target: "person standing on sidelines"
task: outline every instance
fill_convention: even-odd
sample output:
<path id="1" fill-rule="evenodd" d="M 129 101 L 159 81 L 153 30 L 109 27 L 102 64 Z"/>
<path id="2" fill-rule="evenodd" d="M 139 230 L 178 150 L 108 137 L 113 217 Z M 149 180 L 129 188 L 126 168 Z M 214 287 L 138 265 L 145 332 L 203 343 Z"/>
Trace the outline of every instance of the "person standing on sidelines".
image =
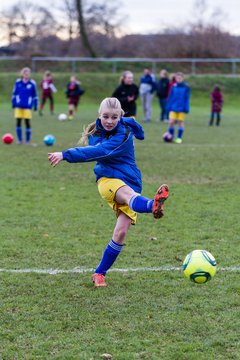
<path id="1" fill-rule="evenodd" d="M 159 100 L 159 104 L 161 109 L 160 120 L 161 121 L 168 120 L 167 111 L 166 111 L 168 95 L 169 84 L 169 80 L 168 76 L 167 71 L 163 69 L 163 70 L 160 71 L 160 78 L 157 84 L 157 96 Z"/>
<path id="2" fill-rule="evenodd" d="M 120 102 L 122 108 L 125 113 L 126 117 L 136 117 L 137 108 L 136 101 L 138 97 L 139 93 L 139 91 L 138 86 L 132 81 L 134 81 L 134 77 L 132 72 L 130 71 L 124 71 L 124 72 L 120 80 L 120 84 L 115 90 L 112 95 L 112 97 L 116 97 Z"/>
<path id="3" fill-rule="evenodd" d="M 154 91 L 156 90 L 156 82 L 154 77 L 150 69 L 149 68 L 145 68 L 143 74 L 140 79 L 140 83 L 139 92 L 140 93 L 143 110 L 144 120 L 146 122 L 150 122 L 152 117 L 152 103 Z"/>
<path id="4" fill-rule="evenodd" d="M 34 80 L 30 78 L 31 76 L 31 72 L 30 68 L 26 67 L 21 70 L 21 78 L 16 80 L 13 90 L 12 95 L 12 106 L 15 110 L 14 115 L 16 119 L 16 132 L 18 140 L 18 144 L 22 144 L 23 140 L 22 135 L 22 121 L 25 120 L 25 124 L 26 130 L 25 129 L 26 138 L 25 143 L 30 145 L 31 139 L 31 134 L 32 132 L 30 120 L 32 119 L 32 107 L 36 112 L 38 107 L 38 102 L 37 89 L 36 84 Z"/>
<path id="5" fill-rule="evenodd" d="M 53 80 L 51 72 L 47 70 L 44 74 L 43 81 L 42 79 L 41 86 L 41 103 L 39 113 L 40 116 L 44 115 L 43 114 L 44 105 L 45 105 L 47 99 L 49 99 L 50 103 L 50 110 L 51 114 L 54 114 L 54 102 L 53 93 L 57 92 L 57 90 L 53 83 Z"/>
<path id="6" fill-rule="evenodd" d="M 215 114 L 217 119 L 216 122 L 216 126 L 219 126 L 220 124 L 221 118 L 221 114 L 223 103 L 224 100 L 223 95 L 219 87 L 219 86 L 216 85 L 211 93 L 211 115 L 209 123 L 209 126 L 212 126 L 214 122 L 214 120 Z"/>
<path id="7" fill-rule="evenodd" d="M 169 190 L 166 184 L 161 185 L 158 189 L 153 199 L 146 198 L 140 195 L 142 188 L 142 181 L 140 171 L 136 165 L 134 147 L 134 137 L 140 140 L 144 140 L 144 133 L 142 127 L 131 117 L 125 118 L 119 100 L 115 98 L 105 98 L 101 103 L 99 109 L 99 118 L 88 126 L 83 133 L 82 142 L 88 141 L 89 146 L 72 148 L 62 152 L 54 152 L 48 154 L 48 158 L 53 168 L 63 160 L 71 163 L 86 162 L 92 161 L 96 162 L 94 169 L 99 192 L 102 197 L 116 213 L 117 220 L 112 237 L 104 252 L 101 260 L 95 272 L 92 276 L 92 280 L 95 287 L 106 287 L 105 277 L 106 273 L 114 263 L 122 250 L 126 236 L 131 224 L 136 224 L 137 213 L 152 213 L 154 218 L 158 219 L 163 216 L 164 204 L 169 195 Z"/>
<path id="8" fill-rule="evenodd" d="M 184 80 L 184 74 L 181 72 L 176 72 L 176 83 L 172 87 L 169 96 L 167 104 L 167 110 L 169 113 L 169 127 L 168 131 L 171 135 L 175 143 L 180 144 L 182 143 L 182 138 L 184 131 L 184 121 L 186 116 L 189 112 L 190 108 L 190 88 L 188 84 Z M 176 139 L 174 138 L 175 128 L 174 129 L 175 124 L 178 124 L 178 134 Z"/>

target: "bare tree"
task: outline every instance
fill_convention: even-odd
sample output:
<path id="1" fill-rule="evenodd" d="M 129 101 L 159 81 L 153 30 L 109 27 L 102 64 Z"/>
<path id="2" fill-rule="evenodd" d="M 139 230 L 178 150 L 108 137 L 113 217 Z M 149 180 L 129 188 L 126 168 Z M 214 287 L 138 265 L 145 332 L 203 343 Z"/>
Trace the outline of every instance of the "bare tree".
<path id="1" fill-rule="evenodd" d="M 75 9 L 74 4 L 72 0 L 64 0 L 64 3 L 67 17 L 68 21 L 68 30 L 69 40 L 71 41 L 73 37 L 74 31 L 74 24 L 76 21 Z"/>
<path id="2" fill-rule="evenodd" d="M 10 44 L 16 41 L 22 41 L 28 43 L 31 38 L 34 38 L 36 42 L 38 39 L 50 35 L 55 34 L 58 26 L 49 10 L 43 6 L 35 5 L 31 2 L 27 1 L 20 1 L 18 4 L 11 7 L 6 10 L 2 12 L 3 23 L 5 27 L 6 35 Z"/>
<path id="3" fill-rule="evenodd" d="M 187 26 L 187 27 L 190 31 L 194 31 L 199 33 L 204 32 L 206 28 L 207 29 L 213 27 L 218 29 L 221 30 L 221 23 L 222 23 L 224 19 L 226 22 L 226 16 L 219 7 L 216 7 L 212 10 L 208 8 L 208 4 L 207 0 L 195 0 L 192 13 L 194 13 L 192 17 L 194 20 L 190 22 Z"/>
<path id="4" fill-rule="evenodd" d="M 91 57 L 96 57 L 96 54 L 92 47 L 90 43 L 86 29 L 85 22 L 84 14 L 83 13 L 83 9 L 82 0 L 75 0 L 76 7 L 78 18 L 79 30 L 84 48 L 87 50 Z"/>
<path id="5" fill-rule="evenodd" d="M 71 44 L 72 40 L 78 36 L 78 20 L 77 16 L 75 0 L 62 0 L 62 4 L 58 5 L 58 1 L 54 7 L 53 13 L 58 22 L 61 23 L 61 27 L 59 29 L 59 36 L 63 37 L 68 39 Z"/>
<path id="6" fill-rule="evenodd" d="M 83 7 L 83 0 L 76 0 L 79 27 L 82 40 L 83 44 L 85 48 L 91 56 L 96 56 L 95 45 L 93 50 L 92 43 L 97 43 L 93 40 L 97 38 L 97 42 L 101 39 L 103 39 L 102 35 L 108 38 L 114 38 L 117 32 L 119 34 L 123 21 L 124 16 L 120 14 L 120 10 L 121 2 L 118 2 L 117 5 L 103 0 L 97 2 L 96 0 L 86 0 Z M 102 45 L 106 50 L 106 38 Z"/>
<path id="7" fill-rule="evenodd" d="M 91 31 L 105 35 L 109 37 L 114 36 L 120 29 L 125 18 L 119 13 L 120 1 L 116 4 L 107 4 L 106 2 L 98 3 L 93 2 L 86 7 L 85 12 L 86 23 L 90 31 Z"/>

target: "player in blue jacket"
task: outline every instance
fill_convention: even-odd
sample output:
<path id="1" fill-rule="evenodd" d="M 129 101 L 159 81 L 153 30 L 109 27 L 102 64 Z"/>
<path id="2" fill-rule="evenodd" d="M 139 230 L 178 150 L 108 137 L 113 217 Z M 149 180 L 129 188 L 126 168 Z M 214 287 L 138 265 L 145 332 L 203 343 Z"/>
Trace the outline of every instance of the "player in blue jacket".
<path id="1" fill-rule="evenodd" d="M 26 132 L 26 144 L 29 144 L 31 140 L 31 126 L 30 121 L 32 117 L 32 107 L 36 111 L 38 106 L 38 102 L 37 89 L 35 81 L 30 78 L 31 74 L 31 70 L 26 67 L 21 70 L 21 78 L 16 80 L 15 87 L 14 85 L 12 96 L 12 106 L 15 110 L 16 126 L 16 132 L 18 139 L 18 144 L 22 144 L 22 129 L 21 124 L 23 119 L 25 120 Z"/>
<path id="2" fill-rule="evenodd" d="M 112 209 L 116 212 L 117 220 L 113 235 L 103 254 L 101 261 L 92 277 L 93 282 L 96 287 L 101 287 L 106 286 L 105 277 L 107 271 L 113 264 L 122 250 L 125 238 L 130 225 L 136 223 L 137 213 L 152 213 L 155 219 L 161 218 L 163 215 L 164 202 L 168 197 L 169 192 L 167 184 L 161 185 L 153 199 L 149 199 L 140 195 L 142 188 L 141 174 L 135 162 L 134 145 L 134 137 L 140 140 L 144 140 L 144 133 L 142 127 L 132 118 L 124 118 L 119 100 L 115 98 L 107 98 L 102 101 L 99 110 L 99 118 L 87 127 L 83 134 L 81 141 L 83 143 L 88 140 L 89 145 L 85 147 L 80 147 L 72 148 L 62 152 L 49 153 L 49 160 L 54 168 L 60 161 L 65 160 L 71 163 L 96 161 L 94 169 L 100 194 L 108 203 Z"/>
<path id="3" fill-rule="evenodd" d="M 169 128 L 168 132 L 173 136 L 174 142 L 179 144 L 182 143 L 182 138 L 184 130 L 184 121 L 187 113 L 189 113 L 190 105 L 190 88 L 187 83 L 183 81 L 184 77 L 183 73 L 179 72 L 176 75 L 176 83 L 172 87 L 169 96 L 167 104 L 167 110 L 169 113 Z M 174 126 L 177 122 L 178 126 L 178 135 L 176 139 L 174 139 Z"/>

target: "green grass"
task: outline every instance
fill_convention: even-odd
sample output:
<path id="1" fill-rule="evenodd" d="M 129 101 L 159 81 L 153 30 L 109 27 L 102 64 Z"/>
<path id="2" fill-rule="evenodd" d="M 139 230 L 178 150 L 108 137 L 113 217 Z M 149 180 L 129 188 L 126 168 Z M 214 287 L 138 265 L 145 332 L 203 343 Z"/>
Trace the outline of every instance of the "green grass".
<path id="1" fill-rule="evenodd" d="M 94 289 L 90 281 L 90 274 L 63 274 L 53 275 L 0 273 L 0 359 L 74 359 L 99 360 L 103 353 L 111 353 L 114 360 L 150 359 L 155 360 L 217 360 L 240 359 L 239 334 L 239 272 L 218 271 L 214 279 L 205 285 L 196 285 L 187 280 L 179 271 L 146 272 L 108 273 L 107 289 Z M 157 121 L 159 109 L 155 99 L 153 123 L 144 125 L 146 137 L 144 142 L 136 142 L 136 157 L 143 176 L 143 194 L 152 197 L 159 184 L 165 182 L 170 185 L 171 195 L 166 204 L 165 217 L 158 222 L 149 215 L 139 215 L 137 225 L 131 228 L 123 251 L 116 264 L 118 268 L 173 266 L 180 268 L 181 264 L 175 257 L 182 259 L 193 249 L 204 248 L 213 253 L 220 267 L 239 267 L 239 206 L 240 198 L 239 169 L 240 152 L 239 137 L 239 96 L 231 97 L 227 94 L 221 127 L 208 128 L 209 106 L 208 95 L 202 96 L 197 89 L 192 98 L 192 110 L 186 121 L 186 129 L 183 145 L 164 144 L 161 137 L 168 126 Z M 116 216 L 99 197 L 91 164 L 61 164 L 55 169 L 51 168 L 47 160 L 48 151 L 59 151 L 75 145 L 79 138 L 83 125 L 95 119 L 98 107 L 99 92 L 94 103 L 87 96 L 80 106 L 77 118 L 71 122 L 59 122 L 56 116 L 47 115 L 47 107 L 43 118 L 35 114 L 32 122 L 34 146 L 0 145 L 1 166 L 0 179 L 0 212 L 1 234 L 0 269 L 47 268 L 72 269 L 76 267 L 94 268 L 98 263 L 104 247 L 111 238 Z M 0 112 L 1 118 L 1 134 L 14 131 L 14 120 L 9 104 L 2 104 Z M 51 149 L 42 144 L 42 137 L 49 132 L 56 136 L 56 143 Z M 56 107 L 58 112 L 66 112 L 66 105 L 62 103 Z M 139 122 L 143 118 L 139 104 Z"/>

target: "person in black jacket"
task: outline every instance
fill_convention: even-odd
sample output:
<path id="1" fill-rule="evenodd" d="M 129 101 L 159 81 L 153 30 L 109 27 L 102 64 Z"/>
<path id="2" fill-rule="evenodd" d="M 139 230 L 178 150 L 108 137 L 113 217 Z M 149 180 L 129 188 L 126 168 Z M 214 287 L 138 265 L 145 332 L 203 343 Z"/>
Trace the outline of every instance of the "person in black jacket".
<path id="1" fill-rule="evenodd" d="M 169 84 L 169 80 L 168 76 L 167 71 L 163 69 L 163 70 L 160 71 L 160 79 L 157 85 L 157 94 L 159 101 L 160 109 L 161 107 L 160 121 L 163 121 L 168 118 L 166 109 L 168 94 Z"/>
<path id="2" fill-rule="evenodd" d="M 135 118 L 137 109 L 136 100 L 137 99 L 139 94 L 139 90 L 137 85 L 133 83 L 134 78 L 133 77 L 133 73 L 130 71 L 125 71 L 122 76 L 120 80 L 120 84 L 115 90 L 111 96 L 117 98 L 120 102 L 123 110 L 124 110 L 126 118 L 127 117 L 131 117 Z"/>

